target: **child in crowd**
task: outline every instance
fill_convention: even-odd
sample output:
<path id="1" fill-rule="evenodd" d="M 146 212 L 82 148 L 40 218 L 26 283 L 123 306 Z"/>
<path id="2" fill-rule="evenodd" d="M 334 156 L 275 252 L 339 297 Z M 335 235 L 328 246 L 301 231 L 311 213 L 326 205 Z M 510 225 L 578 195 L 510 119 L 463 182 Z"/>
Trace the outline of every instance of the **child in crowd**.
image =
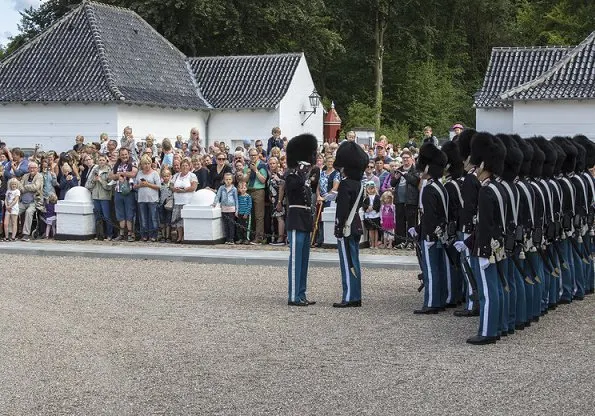
<path id="1" fill-rule="evenodd" d="M 5 201 L 6 211 L 4 219 L 4 229 L 5 241 L 15 241 L 17 232 L 19 208 L 19 203 L 21 194 L 19 188 L 19 183 L 17 178 L 11 178 L 8 182 L 8 188 L 6 194 Z M 9 222 L 12 229 L 12 238 L 8 239 L 8 235 Z"/>
<path id="2" fill-rule="evenodd" d="M 43 220 L 46 225 L 45 238 L 49 240 L 51 232 L 52 237 L 55 237 L 56 231 L 56 219 L 55 206 L 58 199 L 56 195 L 53 193 L 50 194 L 46 203 L 45 204 L 45 208 L 46 212 L 43 215 Z"/>
<path id="3" fill-rule="evenodd" d="M 377 193 L 376 184 L 372 181 L 366 182 L 366 197 L 363 202 L 364 218 L 364 222 L 368 231 L 370 248 L 374 249 L 378 247 L 378 232 L 381 228 L 380 223 L 380 198 Z"/>
<path id="4" fill-rule="evenodd" d="M 224 230 L 225 244 L 234 244 L 235 230 L 235 219 L 238 214 L 238 194 L 237 189 L 233 184 L 233 175 L 230 173 L 224 173 L 224 184 L 221 185 L 218 190 L 212 205 L 214 207 L 218 204 L 220 204 L 222 214 L 223 226 Z"/>
<path id="5" fill-rule="evenodd" d="M 383 232 L 383 244 L 384 248 L 391 248 L 393 243 L 394 238 L 395 222 L 395 206 L 393 203 L 393 194 L 389 191 L 385 191 L 381 197 L 381 216 L 380 214 L 381 225 Z"/>
<path id="6" fill-rule="evenodd" d="M 250 218 L 252 207 L 252 198 L 247 192 L 247 185 L 246 181 L 241 181 L 238 185 L 238 214 L 237 219 L 238 223 L 237 230 L 239 244 L 249 244 L 249 236 L 246 234 L 250 226 Z"/>
<path id="7" fill-rule="evenodd" d="M 168 168 L 164 168 L 161 173 L 162 182 L 160 188 L 160 194 L 159 213 L 161 233 L 161 242 L 171 242 L 171 220 L 174 202 L 173 199 L 173 193 L 170 184 L 172 173 Z"/>

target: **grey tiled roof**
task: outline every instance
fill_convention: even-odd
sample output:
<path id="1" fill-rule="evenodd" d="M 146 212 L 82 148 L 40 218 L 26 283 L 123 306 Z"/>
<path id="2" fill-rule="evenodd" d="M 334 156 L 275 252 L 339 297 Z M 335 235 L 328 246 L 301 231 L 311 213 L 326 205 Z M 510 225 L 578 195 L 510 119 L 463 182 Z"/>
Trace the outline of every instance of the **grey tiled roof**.
<path id="1" fill-rule="evenodd" d="M 122 102 L 188 108 L 205 108 L 210 107 L 200 94 L 189 68 L 185 56 L 135 13 L 129 10 L 98 3 L 84 2 L 81 6 L 65 16 L 50 28 L 0 63 L 0 102 Z"/>
<path id="2" fill-rule="evenodd" d="M 284 54 L 249 56 L 210 57 L 191 58 L 190 63 L 200 89 L 205 99 L 216 108 L 226 109 L 257 108 L 275 108 L 285 95 L 293 77 L 302 55 L 298 53 Z"/>
<path id="3" fill-rule="evenodd" d="M 482 87 L 475 95 L 475 107 L 481 108 L 500 107 L 510 107 L 511 104 L 502 101 L 501 96 L 506 91 L 539 77 L 550 68 L 572 49 L 568 47 L 498 47 L 492 49 L 491 57 Z"/>
<path id="4" fill-rule="evenodd" d="M 517 87 L 504 92 L 500 97 L 504 100 L 552 100 L 591 99 L 595 98 L 595 32 L 592 32 L 583 42 L 570 51 L 554 65 L 539 76 Z"/>

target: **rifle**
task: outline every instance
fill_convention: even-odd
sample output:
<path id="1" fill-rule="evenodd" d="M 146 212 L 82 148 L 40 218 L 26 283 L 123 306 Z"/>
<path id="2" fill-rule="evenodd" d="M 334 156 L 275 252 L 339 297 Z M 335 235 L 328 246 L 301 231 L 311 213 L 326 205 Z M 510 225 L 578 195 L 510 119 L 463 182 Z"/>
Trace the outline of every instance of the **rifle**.
<path id="1" fill-rule="evenodd" d="M 535 283 L 534 282 L 528 274 L 526 274 L 519 262 L 519 258 L 518 260 L 513 254 L 509 256 L 518 272 L 523 276 L 524 280 L 527 284 L 533 285 Z"/>
<path id="2" fill-rule="evenodd" d="M 584 264 L 589 264 L 589 262 L 584 256 L 581 252 L 577 242 L 574 237 L 569 237 L 568 239 L 570 242 L 574 252 L 575 252 L 576 255 L 580 257 Z"/>
<path id="3" fill-rule="evenodd" d="M 541 247 L 537 247 L 537 251 L 543 262 L 547 273 L 551 274 L 555 277 L 559 277 L 554 268 L 548 257 Z"/>
<path id="4" fill-rule="evenodd" d="M 316 240 L 317 233 L 321 214 L 323 205 L 322 203 L 317 203 L 318 207 L 312 236 L 311 241 L 311 245 L 313 245 Z"/>
<path id="5" fill-rule="evenodd" d="M 563 269 L 568 270 L 569 267 L 565 261 L 563 256 L 558 245 L 555 243 L 553 243 L 554 250 L 556 253 L 558 257 L 560 264 L 561 265 Z"/>

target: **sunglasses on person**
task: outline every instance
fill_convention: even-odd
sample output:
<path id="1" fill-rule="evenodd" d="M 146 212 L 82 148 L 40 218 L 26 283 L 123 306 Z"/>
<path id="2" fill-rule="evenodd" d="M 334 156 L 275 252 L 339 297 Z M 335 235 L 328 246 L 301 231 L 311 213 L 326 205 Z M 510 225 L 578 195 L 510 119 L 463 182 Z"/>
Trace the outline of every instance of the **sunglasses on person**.
<path id="1" fill-rule="evenodd" d="M 193 152 L 198 152 L 198 149 L 194 148 L 190 150 Z"/>
<path id="2" fill-rule="evenodd" d="M 263 145 L 261 142 L 260 144 L 256 144 L 256 147 L 262 147 Z"/>
<path id="3" fill-rule="evenodd" d="M 218 157 L 217 160 L 220 161 L 224 161 L 227 160 L 223 157 Z"/>

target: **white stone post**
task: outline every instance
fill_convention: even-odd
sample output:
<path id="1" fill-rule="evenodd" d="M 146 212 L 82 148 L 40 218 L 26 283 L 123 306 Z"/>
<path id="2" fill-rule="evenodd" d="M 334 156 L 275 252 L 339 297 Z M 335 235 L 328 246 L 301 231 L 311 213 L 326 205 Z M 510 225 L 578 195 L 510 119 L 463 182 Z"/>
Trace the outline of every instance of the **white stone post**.
<path id="1" fill-rule="evenodd" d="M 336 208 L 335 204 L 331 204 L 331 206 L 324 209 L 322 213 L 322 218 L 324 235 L 323 246 L 326 247 L 337 247 L 337 241 L 334 235 L 335 222 Z M 360 240 L 360 247 L 367 246 L 368 238 L 364 222 L 363 221 L 363 211 L 361 208 L 359 211 L 359 215 L 362 222 L 363 230 L 363 234 Z"/>
<path id="2" fill-rule="evenodd" d="M 181 215 L 184 223 L 184 241 L 191 243 L 214 244 L 219 244 L 224 242 L 223 228 L 221 210 L 218 206 L 213 208 L 211 205 L 215 197 L 216 193 L 207 189 L 203 189 L 194 193 L 190 203 L 183 206 Z"/>
<path id="3" fill-rule="evenodd" d="M 65 199 L 57 202 L 55 210 L 56 212 L 56 239 L 65 240 L 83 240 L 95 238 L 95 217 L 93 211 L 93 203 L 90 191 L 84 187 L 78 186 L 70 189 L 65 195 Z"/>

